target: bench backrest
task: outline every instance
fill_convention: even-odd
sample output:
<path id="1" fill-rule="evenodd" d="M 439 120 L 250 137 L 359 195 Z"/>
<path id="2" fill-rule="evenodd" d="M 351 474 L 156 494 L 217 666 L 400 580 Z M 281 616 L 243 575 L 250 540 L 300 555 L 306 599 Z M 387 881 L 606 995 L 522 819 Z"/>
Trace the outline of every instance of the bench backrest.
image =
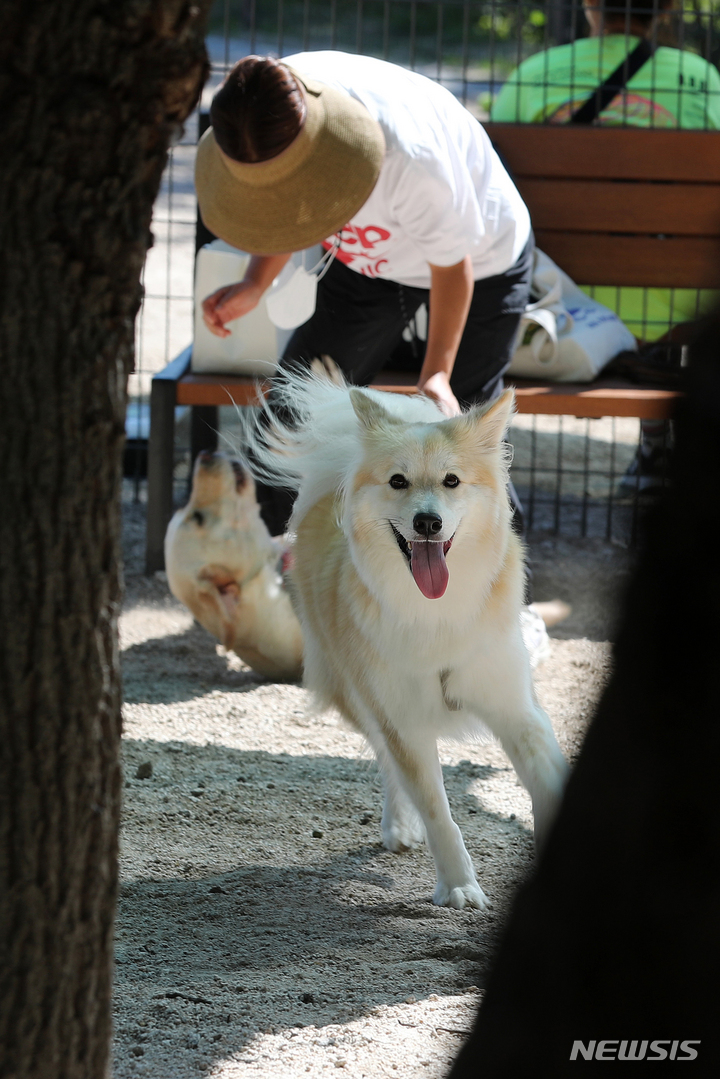
<path id="1" fill-rule="evenodd" d="M 586 285 L 709 288 L 720 288 L 720 132 L 486 123 L 485 128 L 503 158 L 530 210 L 537 244 L 577 282 Z"/>

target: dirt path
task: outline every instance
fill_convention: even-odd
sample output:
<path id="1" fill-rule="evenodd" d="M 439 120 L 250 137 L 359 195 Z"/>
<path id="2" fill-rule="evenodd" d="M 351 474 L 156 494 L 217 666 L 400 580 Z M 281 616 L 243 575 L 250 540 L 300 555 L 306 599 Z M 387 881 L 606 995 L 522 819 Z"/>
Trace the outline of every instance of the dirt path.
<path id="1" fill-rule="evenodd" d="M 235 657 L 227 656 L 170 595 L 163 581 L 141 576 L 142 510 L 130 507 L 126 517 L 127 598 L 121 625 L 125 684 L 125 800 L 116 968 L 116 1076 L 158 1079 L 260 1075 L 274 1077 L 329 1075 L 342 1068 L 356 1079 L 389 1076 L 439 1078 L 469 1029 L 508 899 L 533 860 L 529 800 L 497 745 L 460 744 L 443 747 L 442 760 L 451 804 L 494 910 L 488 915 L 435 908 L 430 901 L 434 874 L 428 852 L 390 855 L 379 844 L 380 782 L 361 737 L 343 728 L 334 715 L 313 716 L 301 686 L 260 683 Z M 617 593 L 627 562 L 620 552 L 602 545 L 546 542 L 535 547 L 537 599 L 558 594 L 576 604 L 573 619 L 555 637 L 550 658 L 537 674 L 537 690 L 568 756 L 573 755 L 608 667 L 609 599 Z"/>

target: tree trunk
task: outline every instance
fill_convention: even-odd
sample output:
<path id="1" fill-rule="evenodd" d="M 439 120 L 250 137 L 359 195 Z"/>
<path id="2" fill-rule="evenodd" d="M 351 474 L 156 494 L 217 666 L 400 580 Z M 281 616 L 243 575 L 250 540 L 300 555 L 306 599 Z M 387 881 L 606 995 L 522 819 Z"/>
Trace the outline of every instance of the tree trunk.
<path id="1" fill-rule="evenodd" d="M 52 0 L 3 0 L 0 22 L 0 469 L 0 1074 L 16 1079 L 62 1077 L 101 1079 L 108 1067 L 113 924 L 117 885 L 117 843 L 120 801 L 120 687 L 117 638 L 119 600 L 119 503 L 127 376 L 132 366 L 134 319 L 141 299 L 140 274 L 149 242 L 151 213 L 171 139 L 191 110 L 207 73 L 202 25 L 210 0 Z"/>

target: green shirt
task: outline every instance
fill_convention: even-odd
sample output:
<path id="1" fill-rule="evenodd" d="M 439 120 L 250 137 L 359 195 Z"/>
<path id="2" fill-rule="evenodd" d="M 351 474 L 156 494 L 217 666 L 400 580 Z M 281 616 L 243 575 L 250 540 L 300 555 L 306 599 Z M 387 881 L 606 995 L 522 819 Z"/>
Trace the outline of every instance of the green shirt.
<path id="1" fill-rule="evenodd" d="M 531 123 L 544 122 L 567 123 L 573 113 L 618 66 L 640 39 L 622 34 L 613 34 L 602 37 L 585 38 L 535 54 L 523 62 L 508 79 L 493 103 L 491 117 L 493 121 Z M 643 65 L 628 82 L 625 94 L 617 96 L 600 115 L 600 125 L 627 124 L 641 127 L 720 129 L 720 75 L 715 67 L 693 53 L 667 47 L 659 47 L 652 58 Z"/>
<path id="2" fill-rule="evenodd" d="M 619 34 L 584 39 L 538 53 L 525 60 L 507 80 L 491 107 L 491 120 L 500 122 L 564 124 L 635 46 L 640 39 Z M 618 95 L 599 116 L 599 124 L 666 128 L 720 129 L 720 75 L 716 68 L 694 53 L 661 46 L 629 81 L 624 94 Z M 636 336 L 653 341 L 677 323 L 695 318 L 709 308 L 717 294 L 709 290 L 595 287 L 585 290 L 618 314 Z"/>

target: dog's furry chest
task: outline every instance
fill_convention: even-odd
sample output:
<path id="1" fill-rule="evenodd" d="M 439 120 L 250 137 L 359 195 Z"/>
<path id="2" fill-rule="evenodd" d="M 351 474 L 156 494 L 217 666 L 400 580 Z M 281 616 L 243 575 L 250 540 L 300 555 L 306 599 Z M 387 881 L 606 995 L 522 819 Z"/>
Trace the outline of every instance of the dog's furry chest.
<path id="1" fill-rule="evenodd" d="M 453 669 L 472 661 L 473 654 L 482 648 L 482 638 L 476 627 L 465 624 L 459 627 L 443 619 L 436 618 L 425 621 L 396 622 L 387 616 L 369 620 L 362 618 L 360 612 L 355 611 L 355 624 L 383 662 L 393 668 L 413 673 L 422 670 L 429 673 Z"/>

